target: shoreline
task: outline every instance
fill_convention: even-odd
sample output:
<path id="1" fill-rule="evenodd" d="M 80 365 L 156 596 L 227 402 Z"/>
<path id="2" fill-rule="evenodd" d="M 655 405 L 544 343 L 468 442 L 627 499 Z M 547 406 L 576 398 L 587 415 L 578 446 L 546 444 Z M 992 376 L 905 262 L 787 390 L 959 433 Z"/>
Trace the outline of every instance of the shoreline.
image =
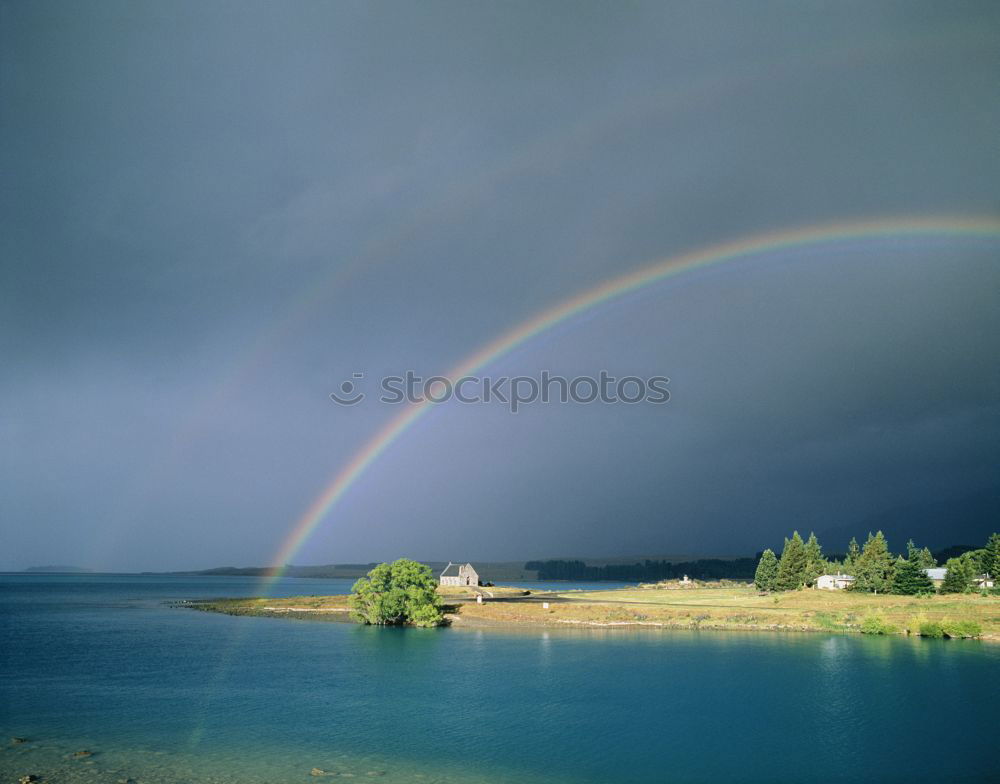
<path id="1" fill-rule="evenodd" d="M 1000 597 L 963 594 L 918 597 L 807 589 L 777 594 L 760 594 L 748 587 L 728 585 L 717 587 L 700 586 L 687 590 L 662 590 L 649 586 L 627 590 L 584 591 L 532 593 L 522 589 L 505 589 L 500 596 L 484 596 L 481 603 L 474 596 L 484 589 L 442 592 L 447 627 L 478 629 L 551 629 L 698 630 L 751 632 L 815 632 L 964 639 L 1000 642 Z M 179 603 L 183 607 L 222 614 L 350 623 L 348 595 L 300 597 L 198 600 Z"/>

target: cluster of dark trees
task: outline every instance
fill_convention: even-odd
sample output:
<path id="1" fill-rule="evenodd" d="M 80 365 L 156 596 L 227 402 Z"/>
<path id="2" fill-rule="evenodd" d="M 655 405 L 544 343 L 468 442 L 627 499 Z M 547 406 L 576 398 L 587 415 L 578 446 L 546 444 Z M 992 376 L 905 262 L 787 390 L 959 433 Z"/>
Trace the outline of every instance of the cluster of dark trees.
<path id="1" fill-rule="evenodd" d="M 786 537 L 780 560 L 770 548 L 762 552 L 756 568 L 753 582 L 761 591 L 781 591 L 813 586 L 820 575 L 834 573 L 848 574 L 855 578 L 851 589 L 872 592 L 886 592 L 909 595 L 932 592 L 934 587 L 924 570 L 938 565 L 937 558 L 926 548 L 918 548 L 911 539 L 907 544 L 906 555 L 893 556 L 882 532 L 870 533 L 862 548 L 853 537 L 842 560 L 824 558 L 820 544 L 813 533 L 805 542 L 796 530 L 790 539 Z M 946 577 L 938 590 L 944 593 L 956 593 L 971 590 L 973 578 L 982 574 L 997 575 L 1000 571 L 1000 534 L 993 533 L 983 548 L 967 550 L 946 560 Z"/>
<path id="2" fill-rule="evenodd" d="M 737 579 L 748 580 L 753 578 L 758 559 L 748 557 L 735 559 L 702 559 L 684 562 L 674 562 L 648 560 L 631 564 L 609 564 L 601 566 L 591 566 L 580 560 L 562 560 L 528 561 L 523 568 L 538 572 L 538 578 L 544 580 L 654 582 L 662 580 L 677 579 L 685 575 L 695 579 Z"/>
<path id="3" fill-rule="evenodd" d="M 917 593 L 934 590 L 922 570 L 944 564 L 951 579 L 941 586 L 942 591 L 965 590 L 974 576 L 985 573 L 996 576 L 1000 573 L 1000 535 L 992 534 L 984 548 L 957 545 L 934 553 L 927 548 L 917 548 L 912 541 L 908 542 L 905 555 L 893 556 L 881 531 L 870 535 L 862 547 L 852 538 L 845 555 L 825 556 L 814 534 L 804 541 L 797 532 L 785 541 L 781 558 L 768 548 L 753 558 L 721 559 L 703 559 L 679 562 L 652 560 L 627 564 L 589 565 L 580 560 L 535 560 L 527 562 L 523 568 L 538 572 L 538 578 L 545 580 L 649 582 L 682 578 L 685 574 L 694 579 L 711 580 L 717 579 L 754 580 L 760 590 L 774 591 L 813 586 L 818 575 L 839 572 L 856 577 L 855 589 L 868 591 Z"/>

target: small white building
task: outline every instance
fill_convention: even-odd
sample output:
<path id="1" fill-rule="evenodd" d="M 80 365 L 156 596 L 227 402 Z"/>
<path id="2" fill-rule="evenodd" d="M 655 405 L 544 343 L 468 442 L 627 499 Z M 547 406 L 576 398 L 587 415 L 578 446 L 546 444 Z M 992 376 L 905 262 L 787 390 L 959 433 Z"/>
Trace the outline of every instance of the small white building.
<path id="1" fill-rule="evenodd" d="M 973 578 L 973 582 L 974 586 L 980 589 L 991 589 L 995 587 L 995 579 L 988 573 L 977 575 Z"/>
<path id="2" fill-rule="evenodd" d="M 816 578 L 815 585 L 816 589 L 833 590 L 843 590 L 849 588 L 854 582 L 856 578 L 854 576 L 839 574 L 833 575 L 821 575 Z"/>
<path id="3" fill-rule="evenodd" d="M 449 562 L 445 569 L 441 573 L 439 577 L 441 586 L 479 586 L 479 575 L 470 563 L 460 565 Z"/>
<path id="4" fill-rule="evenodd" d="M 927 568 L 923 569 L 924 572 L 931 581 L 934 587 L 936 588 L 940 586 L 944 580 L 948 570 L 944 567 L 937 567 L 935 568 Z"/>

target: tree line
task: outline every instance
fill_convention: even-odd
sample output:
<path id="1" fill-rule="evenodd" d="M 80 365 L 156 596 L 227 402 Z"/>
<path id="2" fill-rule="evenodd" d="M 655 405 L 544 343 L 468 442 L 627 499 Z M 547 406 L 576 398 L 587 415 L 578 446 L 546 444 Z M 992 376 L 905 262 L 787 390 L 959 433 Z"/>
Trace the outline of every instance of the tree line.
<path id="1" fill-rule="evenodd" d="M 671 562 L 659 560 L 647 560 L 630 564 L 608 564 L 600 566 L 591 566 L 580 560 L 564 560 L 528 561 L 523 568 L 538 572 L 538 579 L 545 580 L 651 582 L 680 578 L 685 575 L 695 579 L 738 579 L 749 580 L 753 578 L 757 564 L 757 558 L 748 557 L 733 559 L 702 559 L 684 562 Z"/>
<path id="2" fill-rule="evenodd" d="M 755 570 L 754 583 L 760 591 L 785 591 L 814 586 L 819 575 L 838 573 L 853 576 L 852 590 L 910 595 L 933 592 L 934 586 L 924 570 L 936 567 L 938 562 L 928 548 L 918 548 L 911 539 L 907 544 L 906 555 L 900 554 L 894 557 L 882 532 L 870 533 L 862 548 L 853 537 L 842 559 L 828 559 L 823 556 L 822 547 L 813 533 L 804 541 L 796 530 L 790 538 L 786 538 L 780 559 L 771 549 L 763 550 Z M 971 550 L 945 560 L 946 575 L 939 589 L 943 593 L 959 593 L 971 590 L 973 578 L 982 574 L 996 576 L 1000 571 L 1000 534 L 993 532 L 983 548 Z"/>

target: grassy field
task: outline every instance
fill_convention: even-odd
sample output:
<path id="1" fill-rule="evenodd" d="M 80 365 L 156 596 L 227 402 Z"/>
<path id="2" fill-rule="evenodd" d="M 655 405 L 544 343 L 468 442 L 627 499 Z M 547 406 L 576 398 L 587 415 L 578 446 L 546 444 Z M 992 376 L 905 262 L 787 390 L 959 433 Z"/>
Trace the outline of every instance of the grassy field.
<path id="1" fill-rule="evenodd" d="M 202 601 L 184 602 L 180 605 L 199 610 L 233 615 L 303 617 L 316 619 L 347 620 L 349 595 L 332 595 L 330 596 L 304 596 L 284 598 L 262 598 L 216 599 Z"/>
<path id="2" fill-rule="evenodd" d="M 866 594 L 853 592 L 804 590 L 762 596 L 749 586 L 661 591 L 644 589 L 580 592 L 565 595 L 573 600 L 550 603 L 549 609 L 535 603 L 489 603 L 463 606 L 458 611 L 458 622 L 481 619 L 487 622 L 608 626 L 643 626 L 673 628 L 707 628 L 712 629 L 829 631 L 916 634 L 923 632 L 937 636 L 935 624 L 951 636 L 970 636 L 977 628 L 984 639 L 1000 640 L 1000 597 L 972 594 L 917 597 Z"/>
<path id="3" fill-rule="evenodd" d="M 754 630 L 771 631 L 826 631 L 961 637 L 976 636 L 1000 642 L 1000 597 L 972 594 L 917 597 L 809 590 L 760 595 L 749 586 L 725 586 L 676 590 L 632 589 L 538 594 L 525 598 L 525 592 L 516 588 L 487 589 L 495 594 L 478 605 L 469 589 L 441 589 L 452 624 L 466 626 L 568 626 Z M 189 604 L 197 609 L 240 615 L 261 615 L 347 621 L 348 596 L 308 596 L 279 599 L 229 599 Z"/>

